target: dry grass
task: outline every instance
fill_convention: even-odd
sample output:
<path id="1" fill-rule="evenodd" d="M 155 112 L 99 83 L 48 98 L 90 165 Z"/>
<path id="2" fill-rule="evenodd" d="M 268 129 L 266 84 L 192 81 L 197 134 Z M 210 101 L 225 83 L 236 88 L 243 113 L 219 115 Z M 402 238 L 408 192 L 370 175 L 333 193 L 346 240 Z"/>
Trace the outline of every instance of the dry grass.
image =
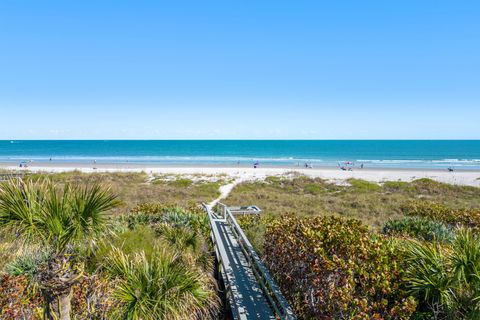
<path id="1" fill-rule="evenodd" d="M 183 206 L 187 206 L 193 203 L 207 202 L 212 200 L 219 196 L 218 188 L 222 182 L 197 181 L 194 183 L 187 179 L 182 178 L 166 180 L 152 180 L 148 174 L 144 173 L 84 173 L 77 171 L 72 172 L 45 174 L 46 173 L 29 175 L 29 179 L 40 179 L 46 177 L 60 183 L 82 183 L 99 182 L 111 186 L 114 193 L 118 195 L 123 204 L 115 213 L 119 214 L 127 212 L 138 204 L 146 202 L 156 202 L 167 204 Z"/>
<path id="2" fill-rule="evenodd" d="M 393 181 L 381 185 L 361 180 L 350 179 L 348 186 L 339 186 L 320 179 L 314 179 L 301 176 L 291 179 L 273 177 L 267 178 L 265 182 L 253 182 L 243 183 L 237 186 L 225 201 L 225 203 L 235 205 L 257 205 L 262 208 L 267 215 L 275 215 L 287 213 L 294 213 L 300 215 L 333 214 L 348 217 L 356 218 L 376 229 L 382 227 L 386 221 L 403 216 L 400 210 L 401 206 L 414 199 L 424 198 L 456 208 L 480 208 L 480 188 L 445 184 L 426 179 L 417 180 L 410 183 Z"/>

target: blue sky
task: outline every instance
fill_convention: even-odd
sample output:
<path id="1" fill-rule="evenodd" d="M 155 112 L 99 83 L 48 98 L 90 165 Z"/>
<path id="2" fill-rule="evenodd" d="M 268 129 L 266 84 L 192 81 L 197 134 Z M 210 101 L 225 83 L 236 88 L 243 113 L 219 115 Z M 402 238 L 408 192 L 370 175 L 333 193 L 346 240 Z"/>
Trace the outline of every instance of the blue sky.
<path id="1" fill-rule="evenodd" d="M 0 139 L 253 139 L 262 138 L 283 139 L 443 139 L 480 139 L 480 1 L 405 0 L 401 1 L 301 1 L 181 1 L 66 1 L 2 0 L 0 4 Z"/>

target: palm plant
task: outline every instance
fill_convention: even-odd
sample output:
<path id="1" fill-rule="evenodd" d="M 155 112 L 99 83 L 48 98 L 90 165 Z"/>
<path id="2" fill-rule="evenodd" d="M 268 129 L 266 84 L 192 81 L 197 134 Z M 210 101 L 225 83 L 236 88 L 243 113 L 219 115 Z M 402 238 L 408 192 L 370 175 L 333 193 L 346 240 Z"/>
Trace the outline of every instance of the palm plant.
<path id="1" fill-rule="evenodd" d="M 20 241 L 21 245 L 26 247 L 32 245 L 46 249 L 49 253 L 48 259 L 37 269 L 37 279 L 44 295 L 45 301 L 45 319 L 70 319 L 72 286 L 80 280 L 83 275 L 83 265 L 78 254 L 83 250 L 92 248 L 100 234 L 108 230 L 109 220 L 107 212 L 118 204 L 116 198 L 108 188 L 103 188 L 97 184 L 90 186 L 76 186 L 66 185 L 61 187 L 48 180 L 36 181 L 10 180 L 0 186 L 0 229 L 15 234 Z"/>
<path id="2" fill-rule="evenodd" d="M 452 279 L 450 275 L 449 264 L 449 252 L 443 247 L 437 243 L 431 243 L 425 242 L 413 241 L 407 244 L 409 255 L 408 268 L 406 271 L 406 278 L 410 291 L 413 295 L 418 297 L 420 301 L 424 301 L 433 312 L 435 317 L 449 309 L 453 306 L 455 299 L 454 292 L 452 289 Z"/>
<path id="3" fill-rule="evenodd" d="M 480 237 L 474 234 L 471 229 L 460 229 L 456 231 L 456 236 L 451 244 L 444 244 L 413 241 L 407 245 L 409 256 L 408 267 L 406 271 L 406 279 L 411 292 L 427 305 L 437 318 L 441 316 L 450 319 L 480 319 Z"/>
<path id="4" fill-rule="evenodd" d="M 205 270 L 212 270 L 213 263 L 211 253 L 208 249 L 204 236 L 191 228 L 185 227 L 174 227 L 164 222 L 155 229 L 160 239 L 164 241 L 175 250 L 184 254 L 184 256 L 197 265 L 202 267 Z"/>
<path id="5" fill-rule="evenodd" d="M 465 316 L 470 319 L 480 319 L 480 238 L 477 234 L 473 233 L 471 229 L 464 228 L 459 230 L 452 247 L 453 247 L 453 253 L 451 257 L 452 263 L 452 271 L 455 281 L 458 283 L 457 298 L 458 303 L 463 306 Z"/>
<path id="6" fill-rule="evenodd" d="M 157 248 L 152 256 L 147 257 L 144 252 L 127 255 L 117 248 L 113 248 L 111 254 L 107 257 L 105 265 L 108 274 L 118 282 L 114 292 L 114 297 L 120 302 L 113 317 L 120 319 L 132 320 L 169 319 L 207 319 L 217 307 L 217 300 L 215 291 L 213 287 L 213 280 L 199 268 L 187 262 L 175 251 L 164 246 Z"/>

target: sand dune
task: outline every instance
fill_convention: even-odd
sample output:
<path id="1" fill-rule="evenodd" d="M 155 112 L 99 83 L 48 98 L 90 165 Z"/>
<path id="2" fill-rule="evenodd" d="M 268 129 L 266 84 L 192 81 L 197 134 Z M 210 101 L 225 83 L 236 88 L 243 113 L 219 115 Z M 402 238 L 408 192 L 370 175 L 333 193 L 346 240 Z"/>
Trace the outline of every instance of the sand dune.
<path id="1" fill-rule="evenodd" d="M 258 168 L 230 166 L 217 167 L 213 165 L 205 166 L 156 165 L 126 164 L 99 164 L 77 163 L 31 163 L 27 169 L 16 166 L 10 163 L 0 163 L 0 168 L 4 169 L 19 170 L 26 170 L 38 172 L 62 172 L 75 170 L 79 170 L 83 172 L 139 172 L 143 171 L 152 174 L 173 174 L 190 175 L 194 174 L 211 175 L 225 174 L 234 179 L 243 181 L 250 180 L 259 180 L 269 176 L 292 174 L 302 174 L 311 177 L 317 177 L 339 183 L 347 179 L 352 178 L 362 179 L 374 182 L 391 181 L 410 181 L 421 178 L 429 178 L 438 181 L 452 184 L 476 186 L 480 186 L 480 171 L 461 171 L 449 172 L 445 170 L 401 169 L 359 168 L 352 171 L 343 171 L 337 168 L 331 167 L 311 168 L 287 167 L 262 167 Z"/>

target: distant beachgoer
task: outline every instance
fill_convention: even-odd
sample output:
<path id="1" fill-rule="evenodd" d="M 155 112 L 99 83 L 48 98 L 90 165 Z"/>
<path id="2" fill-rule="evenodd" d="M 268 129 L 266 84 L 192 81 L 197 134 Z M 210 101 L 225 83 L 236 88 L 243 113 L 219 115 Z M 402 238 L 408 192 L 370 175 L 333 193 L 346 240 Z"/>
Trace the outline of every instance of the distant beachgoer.
<path id="1" fill-rule="evenodd" d="M 364 168 L 364 164 L 362 163 L 360 166 L 361 170 L 362 169 Z"/>
<path id="2" fill-rule="evenodd" d="M 454 170 L 452 167 L 448 167 L 447 169 L 449 172 L 453 172 Z"/>
<path id="3" fill-rule="evenodd" d="M 255 162 L 254 164 L 254 168 L 257 168 L 259 166 L 259 162 Z"/>

